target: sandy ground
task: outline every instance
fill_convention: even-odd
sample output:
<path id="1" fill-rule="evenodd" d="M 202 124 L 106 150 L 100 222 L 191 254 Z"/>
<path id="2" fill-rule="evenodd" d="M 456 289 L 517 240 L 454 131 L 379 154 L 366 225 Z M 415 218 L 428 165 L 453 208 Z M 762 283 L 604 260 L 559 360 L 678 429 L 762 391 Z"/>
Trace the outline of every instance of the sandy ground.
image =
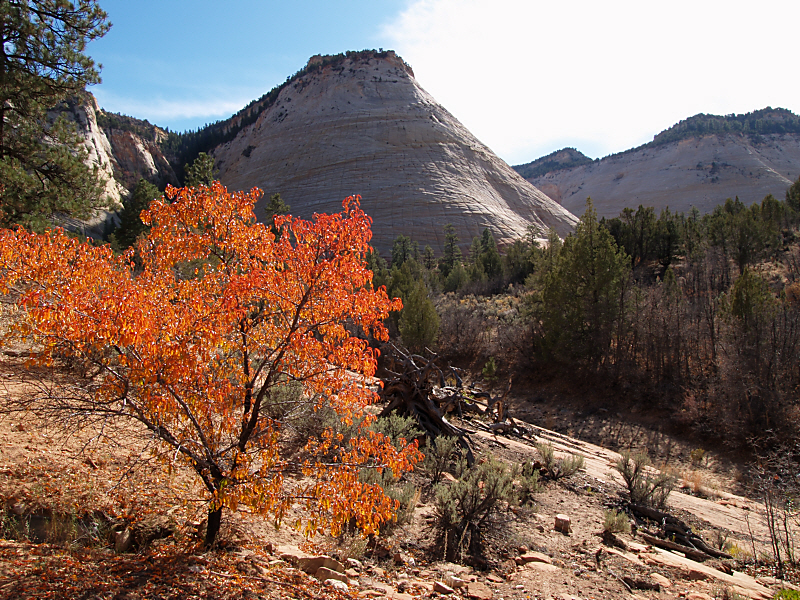
<path id="1" fill-rule="evenodd" d="M 63 578 L 109 577 L 108 590 L 126 589 L 126 595 L 93 596 L 143 598 L 185 594 L 201 597 L 223 597 L 233 578 L 258 597 L 299 597 L 301 587 L 313 596 L 332 595 L 407 599 L 416 596 L 435 597 L 434 583 L 462 580 L 465 585 L 452 593 L 457 596 L 512 599 L 535 598 L 544 600 L 638 598 L 733 598 L 732 591 L 749 598 L 770 598 L 782 584 L 768 577 L 754 578 L 738 570 L 744 565 L 712 559 L 699 564 L 676 553 L 654 548 L 622 534 L 624 549 L 603 545 L 601 538 L 605 510 L 625 505 L 621 479 L 612 468 L 617 452 L 549 429 L 528 422 L 529 436 L 509 437 L 482 432 L 469 421 L 477 454 L 494 456 L 510 463 L 538 460 L 535 442 L 550 442 L 558 453 L 578 453 L 585 457 L 584 469 L 569 479 L 546 482 L 532 509 L 507 508 L 500 513 L 486 539 L 486 562 L 476 569 L 442 562 L 431 526 L 434 496 L 419 473 L 410 478 L 421 490 L 413 520 L 367 548 L 351 541 L 317 537 L 306 550 L 359 558 L 362 566 L 351 576 L 349 592 L 338 592 L 323 586 L 280 561 L 279 547 L 303 545 L 305 539 L 289 527 L 276 530 L 271 523 L 243 511 L 225 518 L 220 549 L 207 553 L 201 548 L 195 531 L 205 512 L 193 476 L 179 468 L 169 472 L 152 460 L 146 437 L 133 430 L 117 432 L 118 445 L 103 443 L 92 428 L 66 437 L 55 423 L 43 423 L 30 414 L 12 414 L 0 419 L 0 499 L 5 515 L 102 513 L 110 519 L 130 525 L 155 515 L 168 521 L 174 532 L 171 537 L 133 555 L 116 556 L 109 538 L 95 540 L 89 549 L 19 538 L 0 541 L 0 597 L 24 597 L 27 589 L 35 598 L 50 560 L 67 570 Z M 763 509 L 753 500 L 731 492 L 737 488 L 734 470 L 724 471 L 713 455 L 694 467 L 673 452 L 674 468 L 684 476 L 686 489 L 671 494 L 670 509 L 709 541 L 722 529 L 742 551 L 768 551 Z M 0 361 L 0 402 L 37 392 L 20 357 L 4 355 Z M 160 580 L 112 578 L 111 560 L 133 561 L 127 573 L 154 559 L 153 552 L 173 565 Z M 258 575 L 242 575 L 242 552 L 260 556 L 266 569 Z M 572 523 L 569 535 L 554 530 L 556 514 L 568 515 Z M 75 597 L 62 583 L 51 583 L 52 597 Z M 541 553 L 547 560 L 526 563 L 519 557 L 530 551 Z M 659 583 L 658 590 L 635 589 L 644 584 Z M 263 582 L 271 579 L 295 583 L 271 586 Z M 53 375 L 40 372 L 38 380 L 52 382 Z M 691 493 L 697 482 L 704 497 Z M 617 426 L 609 416 L 606 427 Z"/>

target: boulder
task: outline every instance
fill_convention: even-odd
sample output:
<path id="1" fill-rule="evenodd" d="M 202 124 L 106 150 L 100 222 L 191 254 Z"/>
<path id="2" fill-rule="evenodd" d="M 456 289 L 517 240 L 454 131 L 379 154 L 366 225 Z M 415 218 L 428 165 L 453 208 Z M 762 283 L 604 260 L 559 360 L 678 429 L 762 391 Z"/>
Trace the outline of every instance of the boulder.
<path id="1" fill-rule="evenodd" d="M 331 587 L 340 591 L 346 592 L 349 590 L 349 586 L 344 582 L 331 578 L 324 580 L 324 585 Z"/>
<path id="2" fill-rule="evenodd" d="M 126 528 L 125 530 L 116 534 L 115 539 L 115 552 L 118 554 L 129 552 L 132 548 L 134 543 L 134 535 L 131 528 Z"/>
<path id="3" fill-rule="evenodd" d="M 433 585 L 433 591 L 438 593 L 447 595 L 448 594 L 453 594 L 455 590 L 451 587 L 440 581 L 436 581 Z"/>
<path id="4" fill-rule="evenodd" d="M 314 574 L 321 568 L 326 568 L 339 573 L 344 573 L 345 569 L 343 564 L 329 556 L 323 555 L 319 556 L 314 556 L 300 557 L 297 562 L 298 569 L 310 574 Z"/>
<path id="5" fill-rule="evenodd" d="M 476 600 L 491 600 L 493 597 L 493 592 L 488 586 L 480 582 L 471 582 L 467 584 L 467 597 Z"/>
<path id="6" fill-rule="evenodd" d="M 466 586 L 467 582 L 459 577 L 453 574 L 448 574 L 445 578 L 445 583 L 450 587 L 454 589 L 458 589 Z"/>
<path id="7" fill-rule="evenodd" d="M 524 554 L 519 557 L 521 564 L 525 564 L 533 562 L 552 564 L 552 559 L 545 554 L 538 552 L 531 551 Z"/>
<path id="8" fill-rule="evenodd" d="M 322 581 L 326 581 L 330 579 L 339 581 L 347 584 L 349 580 L 346 574 L 337 571 L 324 566 L 320 566 L 313 575 L 319 580 Z"/>
<path id="9" fill-rule="evenodd" d="M 651 573 L 650 576 L 653 581 L 658 584 L 663 588 L 669 588 L 672 584 L 670 580 L 666 577 L 658 573 Z"/>
<path id="10" fill-rule="evenodd" d="M 570 517 L 566 515 L 562 514 L 558 514 L 555 518 L 555 530 L 562 533 L 567 534 L 571 533 L 571 524 Z"/>

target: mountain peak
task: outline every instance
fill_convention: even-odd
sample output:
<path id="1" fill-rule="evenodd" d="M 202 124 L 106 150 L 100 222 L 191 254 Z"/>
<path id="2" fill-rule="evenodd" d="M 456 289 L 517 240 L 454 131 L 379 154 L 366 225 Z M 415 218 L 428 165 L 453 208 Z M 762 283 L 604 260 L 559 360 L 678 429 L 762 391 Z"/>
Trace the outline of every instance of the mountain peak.
<path id="1" fill-rule="evenodd" d="M 550 227 L 565 236 L 578 220 L 514 172 L 417 84 L 410 67 L 392 51 L 361 51 L 332 56 L 313 56 L 304 69 L 286 81 L 234 136 L 212 149 L 221 182 L 233 189 L 262 188 L 267 196 L 279 192 L 297 216 L 309 217 L 314 213 L 339 212 L 344 196 L 362 195 L 362 207 L 373 219 L 373 247 L 386 253 L 400 233 L 441 253 L 444 242 L 443 225 L 452 223 L 464 246 L 488 227 L 500 245 L 525 236 L 531 224 L 540 230 L 543 238 Z"/>
<path id="2" fill-rule="evenodd" d="M 312 73 L 316 71 L 322 70 L 326 67 L 334 68 L 340 66 L 346 61 L 359 61 L 382 60 L 386 61 L 394 66 L 404 69 L 410 76 L 414 76 L 411 66 L 407 63 L 392 50 L 373 50 L 350 51 L 333 55 L 314 55 L 308 61 L 305 68 L 294 75 L 289 80 L 295 79 L 301 77 L 307 73 Z"/>

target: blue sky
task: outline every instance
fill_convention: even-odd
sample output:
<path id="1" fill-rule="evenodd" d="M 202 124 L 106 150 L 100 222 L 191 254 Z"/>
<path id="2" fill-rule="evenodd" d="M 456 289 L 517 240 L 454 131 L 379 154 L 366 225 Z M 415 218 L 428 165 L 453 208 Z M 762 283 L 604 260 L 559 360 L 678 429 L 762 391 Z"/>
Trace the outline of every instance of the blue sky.
<path id="1" fill-rule="evenodd" d="M 109 34 L 88 47 L 89 54 L 103 65 L 102 84 L 91 89 L 104 109 L 136 116 L 177 131 L 192 128 L 229 116 L 303 67 L 310 56 L 371 48 L 393 49 L 412 65 L 417 81 L 489 147 L 510 164 L 524 163 L 569 145 L 595 158 L 639 145 L 676 122 L 700 112 L 719 114 L 740 113 L 771 106 L 787 108 L 800 115 L 800 79 L 797 75 L 798 50 L 793 25 L 800 21 L 800 3 L 795 0 L 761 0 L 757 5 L 736 0 L 674 0 L 660 3 L 624 0 L 554 2 L 535 0 L 387 0 L 337 2 L 313 0 L 244 0 L 180 2 L 176 0 L 98 0 L 114 24 Z"/>

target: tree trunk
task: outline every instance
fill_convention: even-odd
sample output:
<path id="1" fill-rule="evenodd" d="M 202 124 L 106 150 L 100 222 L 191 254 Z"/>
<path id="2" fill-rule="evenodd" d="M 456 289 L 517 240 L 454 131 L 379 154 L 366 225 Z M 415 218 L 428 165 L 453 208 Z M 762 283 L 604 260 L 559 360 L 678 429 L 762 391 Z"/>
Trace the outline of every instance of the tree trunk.
<path id="1" fill-rule="evenodd" d="M 219 532 L 221 523 L 222 507 L 214 509 L 209 507 L 209 509 L 206 534 L 204 543 L 206 548 L 210 548 L 214 543 Z"/>

